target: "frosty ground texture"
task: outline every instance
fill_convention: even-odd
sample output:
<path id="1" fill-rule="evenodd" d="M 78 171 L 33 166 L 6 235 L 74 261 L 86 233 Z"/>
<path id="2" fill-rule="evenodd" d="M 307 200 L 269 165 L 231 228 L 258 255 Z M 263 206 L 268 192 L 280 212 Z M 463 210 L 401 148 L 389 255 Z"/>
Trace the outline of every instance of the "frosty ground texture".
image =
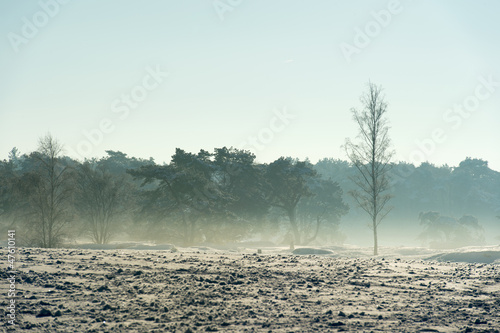
<path id="1" fill-rule="evenodd" d="M 18 257 L 17 331 L 44 332 L 318 332 L 500 332 L 500 268 L 499 264 L 444 262 L 425 260 L 424 256 L 351 257 L 331 255 L 296 255 L 285 249 L 264 250 L 259 255 L 253 249 L 215 250 L 208 248 L 182 248 L 178 251 L 118 249 L 111 250 L 67 249 L 28 249 L 20 249 Z M 6 332 L 12 329 L 5 319 L 0 327 Z M 3 297 L 1 315 L 5 318 L 6 297 Z M 2 284 L 2 294 L 7 295 L 6 285 Z M 2 269 L 2 279 L 6 278 L 6 270 Z"/>

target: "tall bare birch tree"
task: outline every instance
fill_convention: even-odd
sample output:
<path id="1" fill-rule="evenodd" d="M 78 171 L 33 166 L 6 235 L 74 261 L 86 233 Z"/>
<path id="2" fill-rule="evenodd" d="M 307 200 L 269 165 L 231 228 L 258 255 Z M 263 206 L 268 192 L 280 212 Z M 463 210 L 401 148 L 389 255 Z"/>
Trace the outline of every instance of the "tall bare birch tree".
<path id="1" fill-rule="evenodd" d="M 63 150 L 63 146 L 49 134 L 39 139 L 38 150 L 29 156 L 35 161 L 35 169 L 25 174 L 21 183 L 22 187 L 29 203 L 29 212 L 25 215 L 27 219 L 30 232 L 26 237 L 29 245 L 39 246 L 45 248 L 52 248 L 60 245 L 63 239 L 65 229 L 71 218 L 69 211 L 69 203 L 71 191 L 70 178 L 68 171 L 68 167 L 62 163 L 60 157 Z"/>
<path id="2" fill-rule="evenodd" d="M 350 193 L 359 205 L 371 218 L 369 226 L 373 230 L 374 248 L 374 255 L 378 255 L 378 241 L 377 228 L 383 219 L 391 209 L 387 204 L 392 196 L 387 193 L 389 186 L 388 172 L 390 168 L 390 162 L 394 152 L 391 148 L 388 132 L 389 126 L 386 118 L 387 104 L 384 99 L 381 87 L 369 82 L 367 92 L 361 96 L 362 110 L 351 109 L 353 117 L 359 128 L 359 132 L 356 142 L 346 139 L 345 149 L 349 159 L 358 172 L 352 179 L 359 189 Z"/>

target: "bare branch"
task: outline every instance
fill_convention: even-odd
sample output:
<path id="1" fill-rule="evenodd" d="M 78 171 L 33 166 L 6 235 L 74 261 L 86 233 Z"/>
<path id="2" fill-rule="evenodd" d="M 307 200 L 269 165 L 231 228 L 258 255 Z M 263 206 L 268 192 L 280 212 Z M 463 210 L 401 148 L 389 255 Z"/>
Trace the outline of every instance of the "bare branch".
<path id="1" fill-rule="evenodd" d="M 351 178 L 361 191 L 352 191 L 351 194 L 358 204 L 370 217 L 372 221 L 370 226 L 374 234 L 374 254 L 376 255 L 378 250 L 377 235 L 377 227 L 391 209 L 384 209 L 391 196 L 384 193 L 389 189 L 390 183 L 387 175 L 391 166 L 390 161 L 394 154 L 391 145 L 388 133 L 389 127 L 385 115 L 387 111 L 387 105 L 382 94 L 382 88 L 369 82 L 367 92 L 361 96 L 360 100 L 363 106 L 362 110 L 351 109 L 353 117 L 359 128 L 359 132 L 357 138 L 359 142 L 356 144 L 347 139 L 344 148 L 349 159 L 358 172 L 358 177 Z"/>

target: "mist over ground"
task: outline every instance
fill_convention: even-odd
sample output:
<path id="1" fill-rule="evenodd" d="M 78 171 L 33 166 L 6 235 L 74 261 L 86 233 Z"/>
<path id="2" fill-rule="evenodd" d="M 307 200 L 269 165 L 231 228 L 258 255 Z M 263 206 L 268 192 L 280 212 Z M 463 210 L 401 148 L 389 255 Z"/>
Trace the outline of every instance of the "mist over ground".
<path id="1" fill-rule="evenodd" d="M 337 159 L 323 159 L 315 163 L 287 157 L 268 164 L 257 163 L 253 154 L 247 151 L 224 147 L 192 154 L 178 148 L 169 164 L 158 164 L 152 159 L 137 159 L 122 152 L 108 151 L 105 157 L 81 162 L 62 155 L 53 160 L 54 172 L 61 176 L 56 189 L 59 193 L 58 218 L 52 221 L 55 232 L 45 234 L 41 197 L 45 194 L 42 187 L 48 176 L 44 156 L 39 152 L 20 154 L 14 147 L 8 160 L 0 161 L 2 180 L 2 207 L 0 219 L 4 230 L 18 227 L 18 238 L 23 246 L 43 246 L 52 236 L 51 248 L 80 243 L 101 243 L 138 241 L 181 246 L 249 243 L 288 246 L 292 244 L 323 246 L 350 244 L 363 247 L 373 246 L 373 237 L 369 218 L 350 194 L 357 186 L 351 180 L 357 172 L 351 163 Z M 487 161 L 467 157 L 457 166 L 435 166 L 426 162 L 418 166 L 405 163 L 392 163 L 389 175 L 390 183 L 391 209 L 379 227 L 380 246 L 405 246 L 439 248 L 450 248 L 498 244 L 500 233 L 500 173 L 489 168 Z M 296 224 L 296 236 L 290 222 L 290 207 Z M 287 206 L 290 200 L 297 200 L 294 206 Z M 48 137 L 51 143 L 58 143 L 54 138 Z"/>
<path id="2" fill-rule="evenodd" d="M 427 332 L 500 333 L 500 130 L 500 50 L 498 43 L 500 1 L 367 1 L 295 0 L 111 1 L 24 0 L 0 2 L 0 228 L 0 248 L 5 255 L 0 262 L 0 332 L 289 332 Z"/>

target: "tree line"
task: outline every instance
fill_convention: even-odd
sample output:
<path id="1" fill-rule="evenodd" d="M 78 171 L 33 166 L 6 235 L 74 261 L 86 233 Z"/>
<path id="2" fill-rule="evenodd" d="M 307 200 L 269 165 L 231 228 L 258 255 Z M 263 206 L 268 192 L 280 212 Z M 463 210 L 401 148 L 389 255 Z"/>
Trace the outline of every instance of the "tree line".
<path id="1" fill-rule="evenodd" d="M 201 149 L 196 155 L 178 148 L 168 164 L 159 165 L 152 160 L 130 158 L 122 152 L 107 151 L 107 156 L 100 159 L 90 159 L 80 162 L 63 155 L 63 146 L 49 134 L 41 139 L 37 151 L 20 156 L 16 148 L 10 152 L 9 159 L 0 162 L 1 192 L 0 212 L 5 228 L 19 227 L 22 240 L 27 246 L 58 247 L 76 237 L 86 236 L 96 243 L 104 244 L 120 233 L 158 240 L 164 240 L 186 245 L 198 243 L 233 242 L 248 238 L 253 234 L 283 228 L 282 222 L 287 219 L 289 231 L 289 242 L 304 244 L 314 241 L 322 231 L 329 229 L 333 232 L 349 209 L 343 198 L 343 192 L 337 182 L 319 176 L 311 163 L 283 157 L 269 164 L 255 163 L 255 155 L 247 151 L 223 147 L 210 152 Z"/>
<path id="2" fill-rule="evenodd" d="M 418 166 L 391 161 L 394 154 L 388 134 L 387 106 L 381 87 L 369 82 L 367 91 L 360 97 L 362 107 L 351 111 L 359 131 L 356 140 L 347 139 L 344 146 L 349 162 L 325 158 L 313 164 L 307 159 L 302 161 L 291 157 L 281 157 L 271 163 L 257 163 L 255 155 L 248 151 L 225 147 L 191 153 L 177 147 L 169 163 L 159 165 L 152 159 L 136 159 L 121 152 L 108 150 L 106 157 L 77 161 L 63 155 L 63 146 L 49 134 L 41 138 L 36 152 L 22 155 L 13 147 L 8 160 L 0 161 L 0 216 L 4 229 L 18 225 L 23 243 L 28 246 L 57 247 L 68 241 L 84 236 L 99 244 L 106 244 L 116 235 L 125 233 L 135 238 L 150 239 L 184 244 L 232 242 L 259 237 L 266 239 L 281 233 L 284 244 L 305 245 L 318 240 L 324 242 L 342 242 L 343 236 L 339 227 L 341 219 L 347 221 L 367 219 L 358 212 L 363 210 L 369 217 L 367 225 L 373 232 L 374 255 L 378 255 L 378 228 L 384 218 L 395 230 L 408 230 L 407 221 L 420 223 L 421 231 L 416 238 L 426 245 L 450 247 L 485 243 L 484 231 L 480 218 L 490 222 L 500 215 L 500 173 L 490 169 L 486 160 L 467 158 L 456 167 L 443 166 L 437 167 L 426 162 Z"/>
<path id="3" fill-rule="evenodd" d="M 247 151 L 226 147 L 192 153 L 177 148 L 169 163 L 159 165 L 152 159 L 138 159 L 117 151 L 108 151 L 104 158 L 79 161 L 63 155 L 63 146 L 48 134 L 41 139 L 37 151 L 21 155 L 16 148 L 12 149 L 7 160 L 0 161 L 0 217 L 4 231 L 16 226 L 25 246 L 58 247 L 77 238 L 86 238 L 96 243 L 105 244 L 122 234 L 139 239 L 171 242 L 183 245 L 206 243 L 234 242 L 251 239 L 281 239 L 284 244 L 303 245 L 318 241 L 324 244 L 342 242 L 341 222 L 348 223 L 355 219 L 367 219 L 356 210 L 356 198 L 347 194 L 358 189 L 352 179 L 358 175 L 357 167 L 349 162 L 336 159 L 323 159 L 314 164 L 309 161 L 282 157 L 271 163 L 257 163 L 253 154 Z M 500 173 L 490 169 L 484 160 L 467 158 L 456 167 L 439 166 L 423 162 L 419 167 L 405 163 L 392 163 L 389 174 L 392 211 L 387 223 L 397 229 L 399 220 L 409 218 L 422 227 L 420 239 L 430 245 L 465 238 L 473 234 L 475 242 L 481 242 L 480 225 L 477 219 L 500 215 Z M 470 237 L 459 244 L 470 244 Z M 455 216 L 457 223 L 446 217 Z"/>

